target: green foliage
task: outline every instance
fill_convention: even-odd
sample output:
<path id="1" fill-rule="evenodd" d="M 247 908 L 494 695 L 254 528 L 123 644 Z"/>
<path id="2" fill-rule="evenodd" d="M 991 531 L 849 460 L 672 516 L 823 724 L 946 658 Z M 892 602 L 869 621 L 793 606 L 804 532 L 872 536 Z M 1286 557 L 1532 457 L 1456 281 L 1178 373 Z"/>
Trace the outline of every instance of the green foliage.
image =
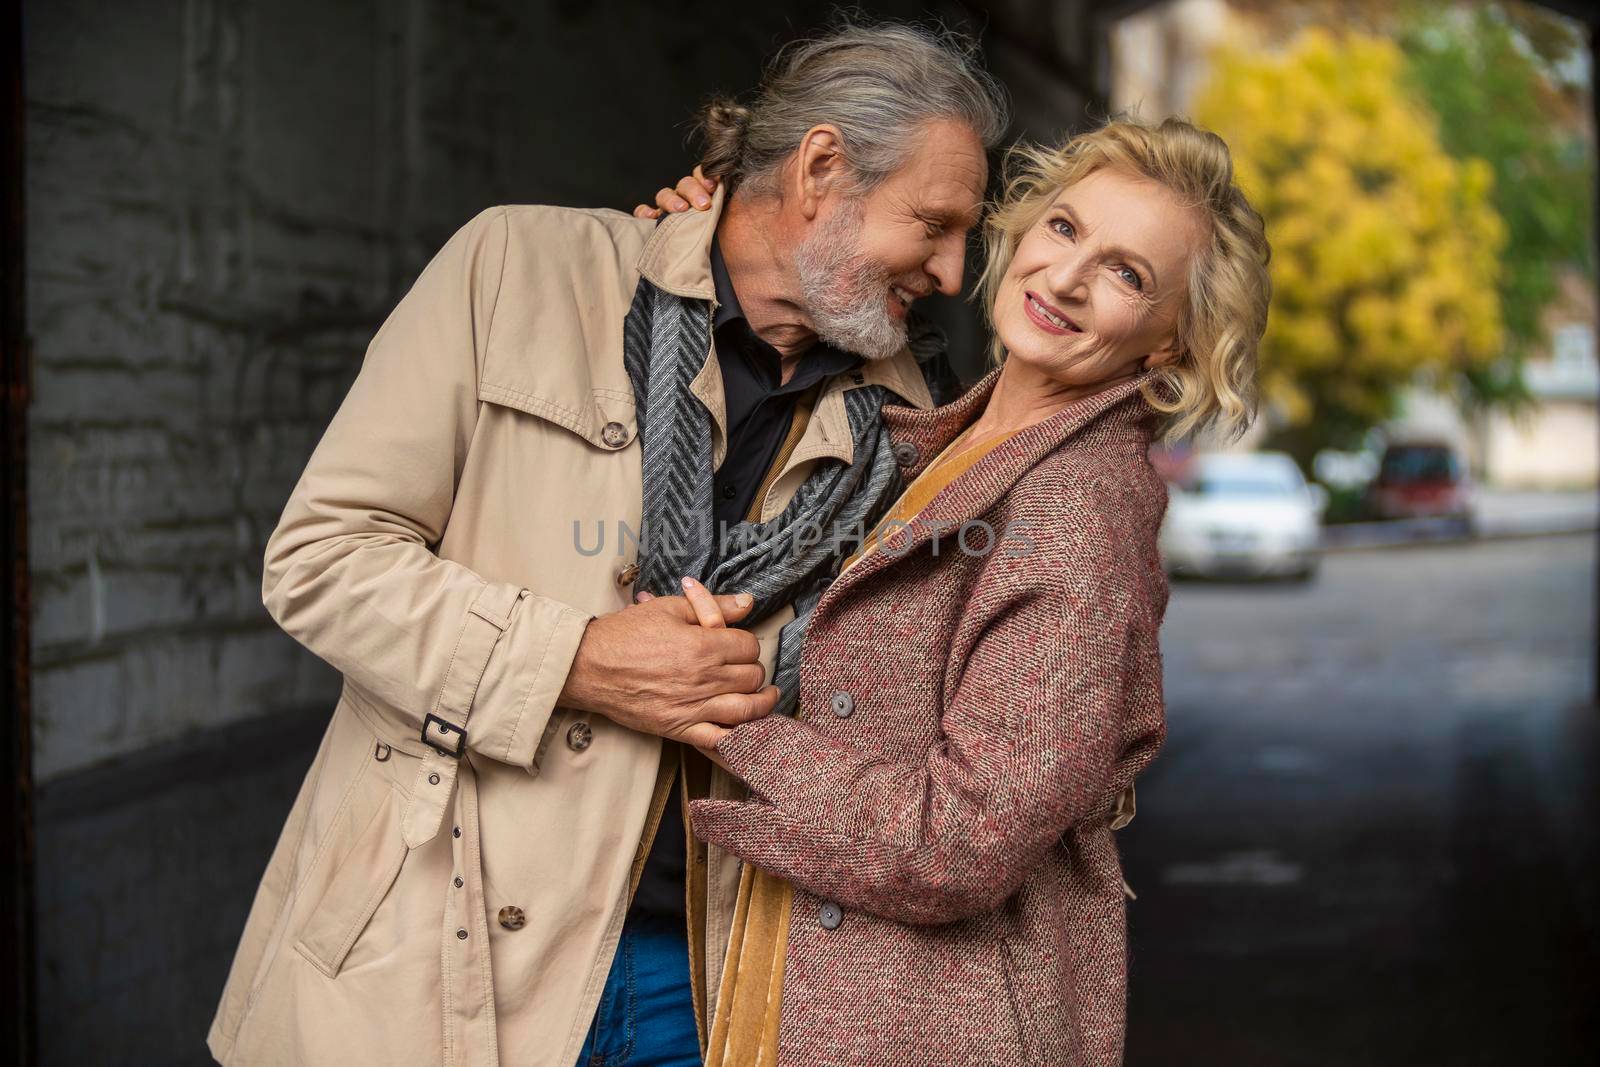
<path id="1" fill-rule="evenodd" d="M 1195 117 L 1231 143 L 1240 183 L 1265 218 L 1272 251 L 1273 302 L 1261 356 L 1261 388 L 1280 425 L 1273 441 L 1305 463 L 1323 446 L 1353 447 L 1367 429 L 1392 414 L 1395 388 L 1425 373 L 1447 381 L 1468 373 L 1490 374 L 1504 347 L 1498 284 L 1505 229 L 1491 202 L 1492 169 L 1480 159 L 1456 159 L 1442 148 L 1434 115 L 1408 92 L 1403 80 L 1404 57 L 1392 39 L 1351 33 L 1336 35 L 1314 28 L 1299 35 L 1282 54 L 1224 52 L 1217 57 L 1212 81 L 1195 104 Z"/>
<path id="2" fill-rule="evenodd" d="M 1568 22 L 1532 8 L 1487 3 L 1470 8 L 1411 8 L 1398 37 L 1406 58 L 1407 83 L 1438 114 L 1441 143 L 1455 159 L 1483 159 L 1495 174 L 1491 199 L 1507 230 L 1498 285 L 1506 337 L 1505 358 L 1494 366 L 1469 372 L 1466 398 L 1481 405 L 1513 404 L 1525 398 L 1520 372 L 1522 358 L 1546 344 L 1541 316 L 1558 291 L 1560 272 L 1575 267 L 1594 276 L 1592 203 L 1593 164 L 1582 131 L 1583 89 L 1572 82 L 1584 43 Z"/>

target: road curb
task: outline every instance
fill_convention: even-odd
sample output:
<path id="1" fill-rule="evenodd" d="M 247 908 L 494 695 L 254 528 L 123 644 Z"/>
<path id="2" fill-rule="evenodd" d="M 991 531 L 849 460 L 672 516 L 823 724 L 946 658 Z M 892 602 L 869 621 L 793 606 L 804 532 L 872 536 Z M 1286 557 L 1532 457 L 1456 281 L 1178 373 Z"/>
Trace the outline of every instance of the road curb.
<path id="1" fill-rule="evenodd" d="M 1600 529 L 1600 521 L 1595 516 L 1582 515 L 1532 520 L 1509 519 L 1480 523 L 1472 531 L 1463 531 L 1451 520 L 1405 520 L 1334 525 L 1323 529 L 1322 551 L 1326 553 L 1527 539 L 1595 532 Z"/>

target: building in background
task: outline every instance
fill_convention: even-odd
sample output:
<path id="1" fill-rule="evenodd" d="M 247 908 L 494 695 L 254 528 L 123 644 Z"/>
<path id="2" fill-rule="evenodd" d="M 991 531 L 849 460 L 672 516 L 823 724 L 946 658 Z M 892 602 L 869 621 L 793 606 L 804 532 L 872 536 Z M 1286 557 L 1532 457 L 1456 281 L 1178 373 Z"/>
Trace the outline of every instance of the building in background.
<path id="1" fill-rule="evenodd" d="M 1525 362 L 1524 379 L 1535 403 L 1527 412 L 1514 415 L 1497 411 L 1481 421 L 1474 436 L 1478 460 L 1489 483 L 1510 488 L 1555 490 L 1594 487 L 1600 483 L 1600 363 L 1596 349 L 1596 297 L 1593 282 L 1574 271 L 1563 276 L 1561 299 L 1547 310 L 1548 350 Z"/>
<path id="2" fill-rule="evenodd" d="M 1111 32 L 1111 105 L 1114 110 L 1133 110 L 1145 120 L 1158 120 L 1169 115 L 1188 116 L 1188 109 L 1210 74 L 1212 52 L 1221 45 L 1250 46 L 1259 43 L 1265 35 L 1258 23 L 1224 0 L 1174 0 L 1153 5 L 1118 22 Z"/>

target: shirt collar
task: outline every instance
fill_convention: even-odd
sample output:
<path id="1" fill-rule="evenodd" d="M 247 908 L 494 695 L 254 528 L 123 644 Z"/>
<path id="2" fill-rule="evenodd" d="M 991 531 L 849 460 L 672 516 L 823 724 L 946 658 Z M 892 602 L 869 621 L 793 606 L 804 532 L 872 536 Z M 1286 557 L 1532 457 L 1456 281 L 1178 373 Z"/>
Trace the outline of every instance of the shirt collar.
<path id="1" fill-rule="evenodd" d="M 717 307 L 714 314 L 713 327 L 718 327 L 735 318 L 742 318 L 743 314 L 721 253 L 719 243 L 713 235 L 710 248 L 710 263 Z"/>

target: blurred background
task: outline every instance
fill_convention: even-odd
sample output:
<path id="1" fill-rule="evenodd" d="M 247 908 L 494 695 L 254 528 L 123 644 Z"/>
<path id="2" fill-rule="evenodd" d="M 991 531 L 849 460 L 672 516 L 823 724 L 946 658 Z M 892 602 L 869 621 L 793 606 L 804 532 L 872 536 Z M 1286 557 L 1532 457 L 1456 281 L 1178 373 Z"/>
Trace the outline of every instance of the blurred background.
<path id="1" fill-rule="evenodd" d="M 1264 413 L 1250 437 L 1225 449 L 1203 439 L 1153 455 L 1173 487 L 1162 552 L 1175 581 L 1163 637 L 1170 735 L 1119 841 L 1133 891 L 1130 1064 L 1558 1064 L 1591 1062 L 1600 975 L 1596 623 L 1600 370 L 1596 357 L 1594 13 L 1589 4 L 1015 0 L 1001 3 L 869 3 L 867 16 L 939 20 L 980 36 L 988 64 L 1014 97 L 1017 137 L 1055 140 L 1119 110 L 1190 116 L 1226 137 L 1274 244 L 1274 301 L 1263 355 Z M 378 324 L 447 236 L 486 205 L 528 201 L 626 209 L 686 170 L 688 116 L 708 92 L 750 88 L 774 47 L 827 24 L 827 10 L 794 0 L 676 10 L 625 0 L 148 0 L 5 2 L 5 208 L 0 213 L 0 350 L 5 378 L 6 818 L 5 1059 L 49 1063 L 205 1064 L 204 1037 L 253 892 L 338 692 L 338 675 L 276 629 L 259 602 L 262 546 Z M 981 373 L 983 336 L 968 304 L 937 306 L 966 380 Z"/>

